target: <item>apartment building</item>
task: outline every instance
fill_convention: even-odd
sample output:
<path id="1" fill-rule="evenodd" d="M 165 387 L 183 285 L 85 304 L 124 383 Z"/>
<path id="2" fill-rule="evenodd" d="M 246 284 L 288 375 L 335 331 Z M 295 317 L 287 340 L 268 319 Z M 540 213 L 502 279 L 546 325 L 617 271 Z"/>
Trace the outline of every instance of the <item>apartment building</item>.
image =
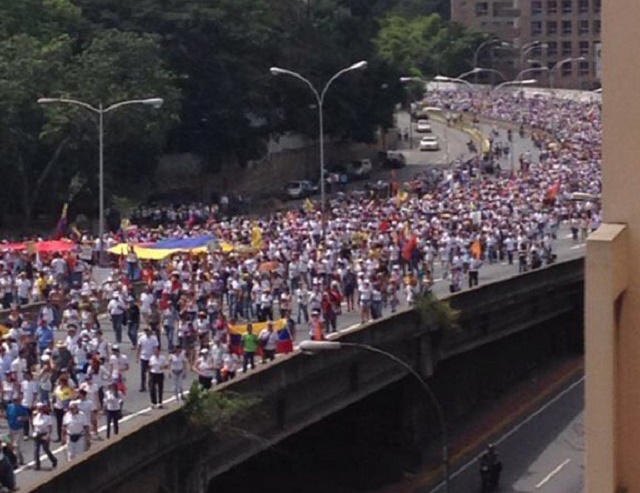
<path id="1" fill-rule="evenodd" d="M 547 67 L 548 71 L 528 74 L 527 78 L 535 77 L 544 85 L 552 85 L 558 88 L 593 89 L 600 87 L 601 17 L 601 0 L 451 0 L 452 20 L 470 28 L 493 34 L 503 40 L 512 43 L 514 49 L 489 59 L 496 62 L 496 68 L 506 71 L 511 78 L 521 70 L 538 66 Z M 522 51 L 533 42 L 539 42 L 539 46 Z"/>

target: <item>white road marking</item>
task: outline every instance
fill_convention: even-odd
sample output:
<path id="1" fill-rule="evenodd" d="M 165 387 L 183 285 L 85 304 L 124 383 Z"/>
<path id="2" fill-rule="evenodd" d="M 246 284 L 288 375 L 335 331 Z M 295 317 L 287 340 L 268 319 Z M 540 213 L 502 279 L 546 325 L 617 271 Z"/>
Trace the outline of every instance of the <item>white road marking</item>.
<path id="1" fill-rule="evenodd" d="M 533 419 L 545 411 L 559 400 L 578 386 L 584 382 L 585 377 L 583 375 L 581 378 L 572 384 L 549 401 L 512 428 L 506 433 L 493 442 L 494 444 L 498 445 L 514 434 Z M 450 475 L 451 480 L 455 478 L 471 467 L 477 464 L 478 461 L 484 451 L 483 451 L 463 465 L 451 474 Z M 444 482 L 441 482 L 428 492 L 431 493 L 435 493 L 444 487 Z"/>
<path id="2" fill-rule="evenodd" d="M 572 459 L 568 458 L 558 466 L 552 471 L 541 481 L 536 485 L 536 489 L 539 489 L 545 484 L 554 476 L 564 468 L 571 460 Z"/>
<path id="3" fill-rule="evenodd" d="M 580 244 L 574 245 L 569 248 L 572 250 L 583 248 L 586 246 L 586 243 L 582 243 Z"/>

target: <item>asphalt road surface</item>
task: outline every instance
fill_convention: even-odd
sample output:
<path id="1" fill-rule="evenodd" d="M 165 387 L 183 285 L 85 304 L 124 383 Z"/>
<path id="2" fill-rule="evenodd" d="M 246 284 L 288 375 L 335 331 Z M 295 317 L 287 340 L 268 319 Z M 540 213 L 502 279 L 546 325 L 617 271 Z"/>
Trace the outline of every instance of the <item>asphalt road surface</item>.
<path id="1" fill-rule="evenodd" d="M 498 493 L 583 493 L 585 436 L 584 431 L 584 378 L 582 377 L 522 421 L 516 425 L 495 441 L 503 467 Z M 480 492 L 480 481 L 478 456 L 452 472 L 449 493 L 469 493 Z M 426 489 L 420 493 L 444 492 L 444 486 L 441 484 L 430 490 Z"/>
<path id="2" fill-rule="evenodd" d="M 131 366 L 127 376 L 129 390 L 125 398 L 124 416 L 121 422 L 121 432 L 143 420 L 167 411 L 151 409 L 149 393 L 138 392 L 140 381 L 139 365 L 135 361 L 135 353 L 128 344 L 121 344 L 123 351 L 129 357 Z M 446 167 L 444 150 L 435 152 L 408 151 L 410 159 L 407 166 L 397 171 L 397 179 L 401 181 L 409 180 L 422 170 L 435 165 Z M 17 477 L 18 483 L 23 489 L 47 476 L 48 460 L 43 460 L 43 470 L 38 472 L 31 470 L 33 454 L 32 440 L 23 442 L 23 453 L 28 463 L 25 467 L 20 468 Z M 567 227 L 562 227 L 554 248 L 559 260 L 574 258 L 583 255 L 585 244 L 572 242 Z M 479 278 L 480 284 L 496 281 L 517 275 L 518 266 L 504 263 L 490 265 L 485 264 L 480 271 Z M 449 128 L 447 132 L 449 139 L 449 152 L 451 157 L 470 157 L 467 148 L 468 135 L 458 130 Z M 339 329 L 343 330 L 357 326 L 360 322 L 359 313 L 344 313 L 338 319 Z M 529 150 L 535 157 L 536 152 L 530 140 L 521 138 L 514 131 L 514 144 L 516 156 Z M 438 295 L 448 295 L 449 284 L 442 277 L 440 268 L 437 264 L 434 274 L 435 284 L 433 290 Z M 165 407 L 171 409 L 178 406 L 171 396 L 172 382 L 167 378 L 164 391 Z M 303 324 L 297 328 L 295 340 L 299 342 L 309 338 L 308 328 Z M 444 126 L 434 121 L 433 132 L 440 137 L 441 145 L 444 149 Z M 108 340 L 113 341 L 113 334 L 109 321 L 103 317 L 101 324 Z M 52 448 L 58 457 L 62 456 L 63 449 L 52 443 Z M 390 171 L 379 171 L 372 179 L 385 179 L 384 175 Z M 104 428 L 105 418 L 100 416 L 101 436 L 105 436 Z M 0 423 L 0 434 L 6 434 L 7 427 L 6 423 Z M 492 128 L 488 125 L 482 125 L 480 129 L 488 134 Z M 398 127 L 403 128 L 403 116 L 400 114 Z M 506 142 L 506 131 L 500 130 L 502 140 Z M 59 468 L 65 467 L 66 458 L 59 461 Z M 407 308 L 402 295 L 400 309 Z M 185 389 L 189 386 L 194 377 L 185 381 Z M 419 135 L 414 134 L 415 145 L 419 139 Z M 166 349 L 166 341 L 162 341 L 162 346 Z M 505 479 L 510 474 L 505 470 Z M 516 491 L 531 491 L 529 490 L 512 490 Z M 561 490 L 566 493 L 571 490 Z M 383 315 L 389 314 L 387 310 Z"/>

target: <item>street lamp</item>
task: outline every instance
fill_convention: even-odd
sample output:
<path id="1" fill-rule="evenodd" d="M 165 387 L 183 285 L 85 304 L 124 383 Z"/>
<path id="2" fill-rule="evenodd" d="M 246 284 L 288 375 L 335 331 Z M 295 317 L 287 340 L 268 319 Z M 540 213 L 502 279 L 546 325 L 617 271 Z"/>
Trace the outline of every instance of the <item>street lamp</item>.
<path id="1" fill-rule="evenodd" d="M 400 77 L 399 80 L 402 84 L 405 84 L 415 82 L 420 83 L 426 86 L 428 82 L 420 77 L 408 77 Z M 414 104 L 412 100 L 410 105 L 409 132 L 409 148 L 413 150 L 413 120 L 411 112 L 411 106 Z"/>
<path id="2" fill-rule="evenodd" d="M 539 40 L 535 40 L 522 46 L 520 50 L 519 65 L 519 69 L 522 70 L 523 65 L 525 56 L 533 50 L 540 48 L 544 49 L 548 48 L 548 43 L 543 43 Z"/>
<path id="3" fill-rule="evenodd" d="M 489 68 L 476 67 L 469 71 L 465 72 L 457 77 L 457 79 L 463 79 L 471 75 L 476 75 L 475 82 L 477 85 L 477 74 L 484 72 L 496 73 L 496 74 L 500 75 L 503 80 L 506 80 L 506 76 L 500 71 L 495 69 Z"/>
<path id="4" fill-rule="evenodd" d="M 287 75 L 298 79 L 305 83 L 311 90 L 316 99 L 318 107 L 319 135 L 320 182 L 322 222 L 322 232 L 323 238 L 326 238 L 325 195 L 325 178 L 324 149 L 323 112 L 324 99 L 329 88 L 334 81 L 341 76 L 349 72 L 367 68 L 368 61 L 361 61 L 339 71 L 331 77 L 320 93 L 313 84 L 309 80 L 298 73 L 290 70 L 277 67 L 271 67 L 270 71 L 273 76 L 283 75 Z"/>
<path id="5" fill-rule="evenodd" d="M 391 360 L 415 377 L 435 408 L 441 431 L 442 449 L 442 460 L 444 468 L 444 492 L 448 493 L 450 481 L 447 427 L 442 406 L 431 388 L 422 376 L 410 365 L 396 356 L 379 348 L 365 344 L 347 342 L 329 341 L 302 341 L 299 345 L 300 350 L 312 353 L 324 351 L 329 351 L 352 348 L 374 353 Z"/>
<path id="6" fill-rule="evenodd" d="M 555 71 L 559 69 L 562 66 L 566 64 L 572 63 L 576 61 L 586 61 L 586 57 L 571 57 L 558 61 L 549 71 L 549 78 L 550 88 L 553 92 L 555 84 Z"/>
<path id="7" fill-rule="evenodd" d="M 474 91 L 474 86 L 466 80 L 459 78 L 443 76 L 444 75 L 438 75 L 434 77 L 434 80 L 438 82 L 446 82 L 451 83 L 464 84 L 468 87 L 470 91 Z"/>
<path id="8" fill-rule="evenodd" d="M 537 72 L 547 72 L 550 70 L 548 67 L 540 66 L 538 67 L 534 67 L 526 69 L 523 70 L 518 73 L 516 77 L 516 80 L 521 80 L 524 75 L 528 73 Z"/>
<path id="9" fill-rule="evenodd" d="M 112 111 L 124 106 L 137 104 L 150 106 L 156 109 L 160 108 L 164 101 L 162 98 L 157 98 L 139 99 L 123 101 L 116 103 L 104 108 L 102 103 L 95 107 L 87 103 L 73 99 L 59 98 L 40 98 L 36 101 L 40 104 L 55 104 L 59 103 L 80 106 L 88 110 L 98 114 L 99 120 L 98 124 L 99 142 L 99 265 L 104 267 L 104 258 L 105 254 L 104 245 L 104 178 L 104 128 L 103 124 L 104 114 Z"/>
<path id="10" fill-rule="evenodd" d="M 486 40 L 478 46 L 474 53 L 473 60 L 473 65 L 474 69 L 478 67 L 479 56 L 480 52 L 484 47 L 489 46 L 494 44 L 498 44 L 504 48 L 511 47 L 510 43 L 502 41 L 496 38 L 492 38 L 487 40 Z M 477 85 L 478 79 L 477 74 L 480 72 L 475 72 L 476 76 L 474 81 Z"/>
<path id="11" fill-rule="evenodd" d="M 532 85 L 538 83 L 537 79 L 526 79 L 524 80 L 514 80 L 506 81 L 496 86 L 492 91 L 498 91 L 504 87 L 521 86 Z"/>

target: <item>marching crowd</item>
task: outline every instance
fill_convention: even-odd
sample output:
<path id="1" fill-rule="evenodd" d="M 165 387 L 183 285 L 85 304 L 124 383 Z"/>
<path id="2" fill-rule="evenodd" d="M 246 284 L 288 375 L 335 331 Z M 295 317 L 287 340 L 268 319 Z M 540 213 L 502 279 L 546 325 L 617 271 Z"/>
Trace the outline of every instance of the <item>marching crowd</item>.
<path id="1" fill-rule="evenodd" d="M 40 469 L 40 452 L 47 454 L 54 468 L 58 462 L 49 449 L 51 441 L 66 444 L 69 461 L 88 448 L 98 434 L 98 422 L 104 414 L 108 436 L 118 432 L 131 364 L 123 335 L 127 338 L 140 370 L 140 391 L 149 392 L 153 407 L 162 407 L 165 375 L 172 380 L 173 395 L 181 401 L 188 372 L 194 371 L 201 386 L 209 388 L 255 366 L 255 357 L 261 354 L 263 361 L 272 360 L 279 346 L 277 323 L 282 323 L 291 337 L 304 326 L 313 340 L 337 330 L 339 317 L 346 312 L 356 312 L 363 323 L 394 311 L 402 304 L 410 305 L 440 277 L 453 292 L 478 285 L 483 265 L 500 262 L 517 265 L 520 272 L 554 261 L 553 245 L 562 224 L 571 229 L 576 240 L 598 227 L 601 218 L 598 201 L 571 201 L 573 191 L 599 196 L 601 184 L 600 111 L 599 105 L 552 99 L 526 98 L 516 93 L 485 94 L 438 91 L 429 94 L 427 104 L 519 124 L 535 135 L 539 153 L 519 156 L 517 169 L 485 174 L 480 157 L 449 171 L 436 183 L 423 173 L 407 184 L 393 184 L 394 196 L 384 199 L 363 194 L 339 193 L 328 204 L 326 217 L 309 201 L 299 208 L 274 212 L 265 217 L 225 216 L 218 206 L 197 204 L 170 211 L 142 211 L 127 229 L 109 237 L 110 243 L 146 243 L 161 239 L 210 234 L 233 248 L 173 255 L 161 261 L 139 260 L 133 248 L 121 260 L 121 265 L 102 285 L 90 279 L 91 264 L 74 254 L 45 257 L 6 251 L 0 260 L 0 299 L 8 312 L 0 353 L 2 410 L 9 426 L 3 463 L 23 464 L 22 441 L 33 440 L 35 469 Z M 114 340 L 106 341 L 98 314 L 106 311 L 114 330 Z M 20 306 L 36 300 L 45 302 L 37 316 L 30 317 Z M 492 144 L 508 145 L 505 130 L 491 132 Z M 9 468 L 0 466 L 0 482 L 11 484 Z M 230 329 L 240 323 L 246 328 L 238 338 Z M 133 280 L 142 280 L 143 289 L 136 289 Z M 255 333 L 252 324 L 264 327 Z"/>

